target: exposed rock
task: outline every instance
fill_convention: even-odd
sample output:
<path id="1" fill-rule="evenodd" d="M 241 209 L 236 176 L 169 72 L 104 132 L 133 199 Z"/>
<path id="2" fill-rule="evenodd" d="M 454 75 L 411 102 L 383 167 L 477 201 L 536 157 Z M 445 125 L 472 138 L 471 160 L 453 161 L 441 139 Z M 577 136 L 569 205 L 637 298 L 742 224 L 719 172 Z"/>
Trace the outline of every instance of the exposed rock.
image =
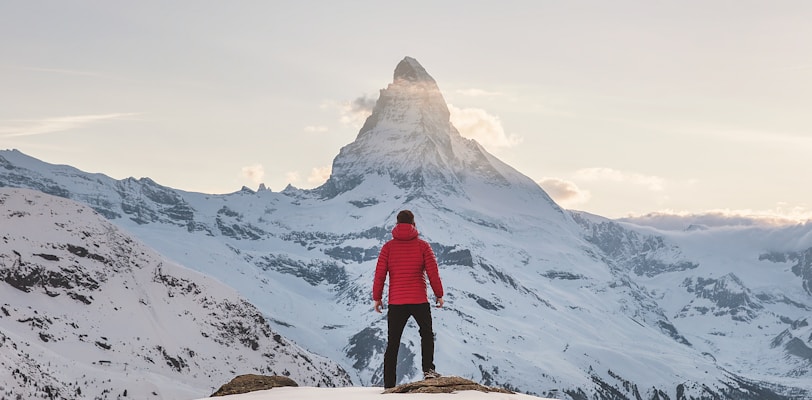
<path id="1" fill-rule="evenodd" d="M 496 392 L 500 393 L 515 394 L 511 391 L 506 389 L 485 386 L 464 378 L 453 376 L 438 377 L 440 378 L 428 379 L 404 384 L 385 390 L 385 393 L 449 393 L 467 390 L 472 390 L 484 392 Z"/>
<path id="2" fill-rule="evenodd" d="M 236 377 L 226 384 L 222 386 L 210 396 L 215 397 L 239 394 L 262 390 L 267 390 L 276 387 L 292 386 L 297 388 L 299 385 L 295 381 L 287 377 L 275 375 L 271 376 L 249 374 L 245 374 Z"/>

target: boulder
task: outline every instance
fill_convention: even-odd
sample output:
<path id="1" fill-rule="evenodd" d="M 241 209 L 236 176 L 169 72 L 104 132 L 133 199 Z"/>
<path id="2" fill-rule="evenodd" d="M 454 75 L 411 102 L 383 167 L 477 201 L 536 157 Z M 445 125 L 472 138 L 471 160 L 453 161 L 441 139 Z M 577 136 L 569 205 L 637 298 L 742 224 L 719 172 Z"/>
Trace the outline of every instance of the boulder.
<path id="1" fill-rule="evenodd" d="M 214 397 L 245 393 L 262 390 L 270 389 L 276 387 L 291 386 L 296 387 L 300 386 L 293 380 L 284 376 L 270 376 L 250 374 L 246 374 L 237 376 L 229 382 L 222 386 L 210 396 Z"/>

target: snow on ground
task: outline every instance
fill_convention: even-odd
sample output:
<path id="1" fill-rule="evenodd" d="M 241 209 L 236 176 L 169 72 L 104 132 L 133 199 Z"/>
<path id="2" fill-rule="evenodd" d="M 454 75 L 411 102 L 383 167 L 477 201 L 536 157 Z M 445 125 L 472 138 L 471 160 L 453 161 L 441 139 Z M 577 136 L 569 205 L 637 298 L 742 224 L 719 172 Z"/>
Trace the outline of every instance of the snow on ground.
<path id="1" fill-rule="evenodd" d="M 491 392 L 487 393 L 476 391 L 461 391 L 450 393 L 398 393 L 384 394 L 382 387 L 354 387 L 332 388 L 310 387 L 279 387 L 268 390 L 257 391 L 244 394 L 198 399 L 225 400 L 320 400 L 324 399 L 337 400 L 371 400 L 376 399 L 399 400 L 543 400 L 543 398 L 522 394 L 511 394 Z"/>

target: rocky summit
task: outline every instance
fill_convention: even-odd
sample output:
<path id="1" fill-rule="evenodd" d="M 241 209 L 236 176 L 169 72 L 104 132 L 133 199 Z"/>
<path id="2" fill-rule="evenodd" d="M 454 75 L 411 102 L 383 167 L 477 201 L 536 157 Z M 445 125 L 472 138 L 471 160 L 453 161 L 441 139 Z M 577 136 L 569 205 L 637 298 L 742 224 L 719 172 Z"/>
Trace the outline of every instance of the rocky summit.
<path id="1" fill-rule="evenodd" d="M 354 142 L 342 148 L 333 161 L 332 173 L 326 184 L 314 191 L 326 197 L 332 197 L 366 184 L 375 184 L 374 177 L 382 177 L 408 195 L 435 198 L 439 201 L 449 196 L 460 197 L 468 202 L 479 203 L 490 202 L 487 207 L 496 207 L 522 200 L 532 203 L 538 202 L 552 208 L 559 208 L 541 188 L 530 179 L 491 155 L 474 140 L 463 138 L 451 123 L 448 107 L 436 82 L 415 59 L 407 57 L 396 66 L 393 82 L 380 91 L 380 97 Z M 482 198 L 482 185 L 486 185 L 489 196 Z M 358 188 L 365 191 L 372 188 Z"/>

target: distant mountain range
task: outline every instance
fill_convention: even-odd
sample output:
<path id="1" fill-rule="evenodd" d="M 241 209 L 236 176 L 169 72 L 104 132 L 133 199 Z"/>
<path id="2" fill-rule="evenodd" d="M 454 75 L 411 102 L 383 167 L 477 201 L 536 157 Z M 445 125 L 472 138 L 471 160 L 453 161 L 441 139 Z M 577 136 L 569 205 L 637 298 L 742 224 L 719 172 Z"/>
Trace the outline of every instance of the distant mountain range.
<path id="1" fill-rule="evenodd" d="M 224 195 L 193 193 L 165 187 L 147 178 L 118 180 L 36 160 L 17 151 L 0 151 L 0 187 L 27 188 L 88 205 L 123 233 L 97 246 L 72 237 L 56 242 L 59 251 L 18 244 L 1 260 L 3 274 L 26 275 L 15 259 L 37 260 L 41 266 L 60 270 L 100 262 L 73 254 L 68 245 L 79 246 L 107 261 L 129 235 L 146 244 L 160 261 L 143 262 L 144 280 L 129 279 L 128 289 L 179 295 L 180 288 L 168 289 L 156 276 L 157 265 L 179 265 L 196 271 L 194 281 L 223 282 L 252 304 L 231 300 L 263 315 L 251 314 L 258 330 L 266 320 L 273 330 L 308 350 L 291 354 L 305 380 L 326 385 L 348 385 L 345 369 L 354 385 L 381 385 L 381 362 L 386 339 L 386 320 L 371 310 L 370 292 L 376 256 L 401 208 L 415 211 L 418 229 L 437 254 L 446 291 L 446 308 L 434 311 L 438 371 L 532 394 L 565 399 L 796 399 L 812 397 L 812 327 L 808 326 L 812 303 L 812 225 L 726 227 L 665 231 L 562 209 L 534 181 L 494 157 L 473 140 L 463 138 L 450 123 L 448 109 L 436 82 L 415 59 L 407 57 L 401 62 L 355 141 L 342 148 L 334 160 L 331 178 L 320 187 L 308 191 L 290 187 L 280 192 L 244 189 Z M 165 365 L 161 346 L 169 357 L 197 363 L 208 375 L 233 370 L 219 358 L 190 357 L 176 335 L 161 329 L 140 333 L 162 382 L 179 382 L 203 392 L 220 381 L 201 388 L 191 372 Z M 16 205 L 0 217 L 6 244 L 25 239 L 48 244 L 52 221 L 42 217 L 33 231 L 9 224 L 36 192 L 2 190 L 7 202 Z M 58 292 L 61 306 L 51 310 L 67 322 L 86 307 L 70 296 L 103 296 L 88 289 L 30 287 L 28 292 L 13 285 L 14 277 L 0 289 L 23 299 L 35 292 L 40 300 Z M 209 288 L 183 293 L 192 305 L 169 309 L 165 317 L 180 314 L 191 331 L 204 332 L 225 316 L 201 308 Z M 58 333 L 65 344 L 93 340 L 96 353 L 106 351 L 96 341 L 114 348 L 143 345 L 120 330 L 129 324 L 146 325 L 142 319 L 110 325 L 100 322 L 96 336 L 80 337 Z M 419 339 L 415 329 L 406 329 L 398 370 L 401 383 L 419 376 Z M 56 345 L 36 329 L 22 330 L 21 316 L 0 316 L 0 323 L 17 327 L 15 341 L 46 349 Z M 121 287 L 129 272 L 109 271 L 106 278 Z M 102 380 L 110 376 L 96 367 L 81 373 Z M 149 308 L 134 297 L 117 308 Z M 102 353 L 86 360 L 121 362 Z M 59 376 L 66 366 L 57 364 L 45 372 Z M 79 208 L 64 200 L 50 200 L 67 209 Z M 33 300 L 21 300 L 14 312 L 20 313 Z M 37 382 L 50 383 L 44 372 L 31 379 Z M 115 387 L 123 388 L 128 375 L 120 376 Z M 247 347 L 237 338 L 229 349 Z M 176 307 L 173 299 L 161 298 L 161 303 Z M 139 368 L 153 373 L 148 361 Z M 200 348 L 217 348 L 207 340 Z M 261 353 L 248 348 L 245 357 Z M 4 358 L 10 346 L 1 346 Z"/>

